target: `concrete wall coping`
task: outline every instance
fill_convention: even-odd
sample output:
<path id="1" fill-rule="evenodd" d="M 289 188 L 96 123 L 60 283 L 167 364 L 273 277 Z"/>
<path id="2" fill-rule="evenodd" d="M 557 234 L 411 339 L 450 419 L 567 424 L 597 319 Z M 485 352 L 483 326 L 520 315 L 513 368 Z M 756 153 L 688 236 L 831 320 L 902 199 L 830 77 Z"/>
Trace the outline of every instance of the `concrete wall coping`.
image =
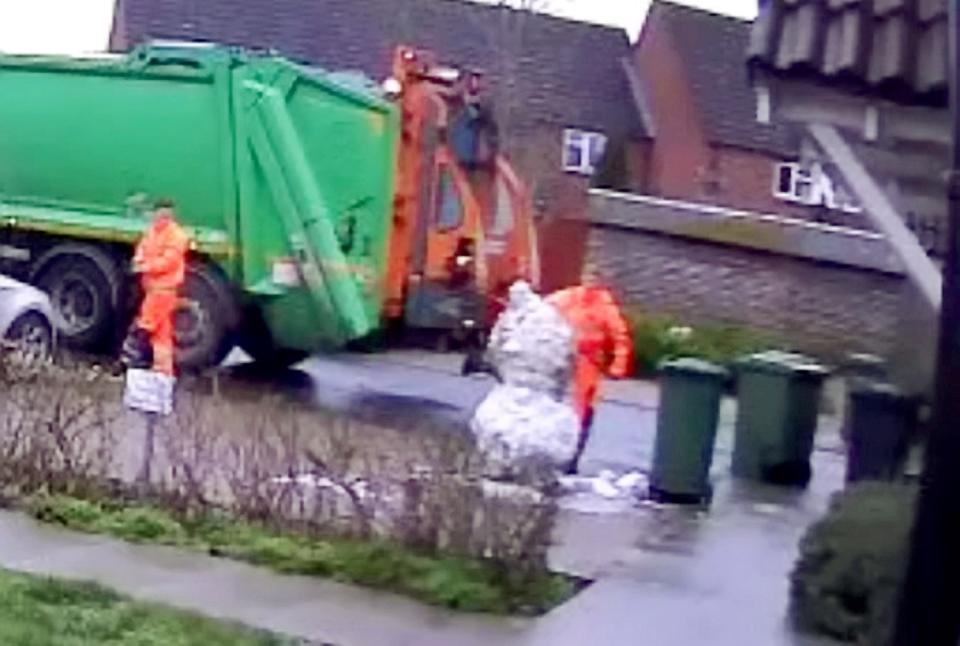
<path id="1" fill-rule="evenodd" d="M 594 225 L 645 231 L 762 251 L 779 255 L 841 265 L 903 276 L 905 272 L 903 266 L 882 234 L 839 226 L 806 221 L 800 219 L 643 195 L 624 193 L 602 189 L 591 189 L 589 193 L 590 206 L 587 220 Z"/>

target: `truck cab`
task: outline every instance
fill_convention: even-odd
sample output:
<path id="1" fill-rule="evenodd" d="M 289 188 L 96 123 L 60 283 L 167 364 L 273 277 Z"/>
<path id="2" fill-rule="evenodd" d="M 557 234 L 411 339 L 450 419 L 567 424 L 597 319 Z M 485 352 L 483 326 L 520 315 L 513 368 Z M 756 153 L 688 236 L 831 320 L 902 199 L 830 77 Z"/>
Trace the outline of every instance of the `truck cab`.
<path id="1" fill-rule="evenodd" d="M 393 77 L 383 85 L 401 107 L 401 139 L 398 153 L 393 225 L 390 241 L 385 314 L 389 320 L 401 321 L 406 327 L 452 333 L 465 326 L 482 328 L 491 325 L 496 314 L 496 294 L 518 278 L 538 283 L 539 274 L 530 195 L 499 149 L 499 137 L 493 108 L 485 101 L 483 73 L 440 65 L 431 52 L 400 46 L 395 53 Z"/>

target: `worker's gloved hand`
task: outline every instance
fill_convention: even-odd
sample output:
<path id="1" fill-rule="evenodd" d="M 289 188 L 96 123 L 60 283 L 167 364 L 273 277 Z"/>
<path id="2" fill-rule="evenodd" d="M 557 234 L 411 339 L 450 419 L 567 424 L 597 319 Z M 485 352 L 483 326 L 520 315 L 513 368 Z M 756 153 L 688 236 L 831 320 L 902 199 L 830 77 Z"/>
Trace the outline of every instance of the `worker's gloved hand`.
<path id="1" fill-rule="evenodd" d="M 629 365 L 622 362 L 615 361 L 609 368 L 607 371 L 607 376 L 613 379 L 624 379 L 629 377 Z"/>

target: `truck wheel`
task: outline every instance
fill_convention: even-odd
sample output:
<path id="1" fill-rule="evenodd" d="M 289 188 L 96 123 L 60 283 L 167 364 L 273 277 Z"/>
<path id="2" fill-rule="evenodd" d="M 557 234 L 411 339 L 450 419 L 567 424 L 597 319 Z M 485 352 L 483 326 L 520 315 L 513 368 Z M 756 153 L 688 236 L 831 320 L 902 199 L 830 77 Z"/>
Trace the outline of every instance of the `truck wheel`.
<path id="1" fill-rule="evenodd" d="M 108 343 L 114 340 L 119 274 L 116 264 L 110 256 L 96 248 L 77 245 L 53 250 L 40 260 L 32 282 L 49 294 L 52 304 L 58 315 L 58 327 L 61 339 L 68 346 L 87 351 L 103 350 Z"/>
<path id="2" fill-rule="evenodd" d="M 232 338 L 236 320 L 234 299 L 224 278 L 214 269 L 208 266 L 190 264 L 188 268 L 185 283 L 182 289 L 179 305 L 175 315 L 176 363 L 181 370 L 190 371 L 201 370 L 219 365 L 233 347 Z"/>
<path id="3" fill-rule="evenodd" d="M 257 311 L 249 311 L 242 321 L 238 336 L 239 346 L 261 367 L 271 371 L 283 370 L 301 361 L 309 356 L 307 352 L 298 350 L 278 348 L 274 343 L 269 330 L 261 314 Z"/>

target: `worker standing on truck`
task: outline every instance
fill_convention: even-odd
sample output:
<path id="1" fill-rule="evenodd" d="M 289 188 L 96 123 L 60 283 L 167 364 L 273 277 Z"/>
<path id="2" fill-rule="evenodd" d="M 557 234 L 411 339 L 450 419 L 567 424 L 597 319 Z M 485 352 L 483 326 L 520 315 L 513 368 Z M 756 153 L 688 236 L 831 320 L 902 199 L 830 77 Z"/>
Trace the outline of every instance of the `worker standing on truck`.
<path id="1" fill-rule="evenodd" d="M 153 370 L 174 377 L 174 316 L 178 300 L 178 293 L 185 280 L 186 266 L 186 257 L 190 244 L 189 237 L 176 221 L 173 202 L 169 200 L 160 200 L 156 203 L 152 222 L 136 249 L 133 262 L 134 271 L 139 274 L 144 296 L 135 325 L 149 336 L 153 357 Z"/>
<path id="2" fill-rule="evenodd" d="M 576 473 L 592 427 L 595 406 L 599 396 L 601 382 L 603 377 L 623 378 L 629 375 L 633 357 L 633 345 L 628 325 L 613 295 L 606 288 L 590 286 L 578 286 L 559 291 L 547 297 L 546 301 L 558 309 L 574 329 L 576 350 L 573 391 L 574 406 L 581 422 L 581 431 L 575 455 L 568 469 L 569 473 Z"/>

